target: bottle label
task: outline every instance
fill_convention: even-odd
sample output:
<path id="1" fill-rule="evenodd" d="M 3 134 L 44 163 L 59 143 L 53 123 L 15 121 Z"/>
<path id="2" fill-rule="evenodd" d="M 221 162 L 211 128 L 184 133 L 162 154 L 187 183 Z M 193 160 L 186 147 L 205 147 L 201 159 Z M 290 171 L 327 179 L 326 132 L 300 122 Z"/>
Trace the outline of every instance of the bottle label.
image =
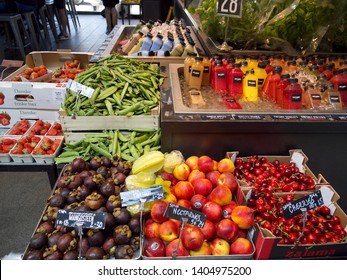
<path id="1" fill-rule="evenodd" d="M 197 70 L 192 70 L 191 73 L 192 76 L 195 77 L 200 77 L 201 71 Z"/>
<path id="2" fill-rule="evenodd" d="M 341 91 L 346 91 L 347 89 L 347 84 L 339 84 L 338 86 L 338 90 Z"/>
<path id="3" fill-rule="evenodd" d="M 320 101 L 321 100 L 321 96 L 318 94 L 311 94 L 312 101 L 313 100 L 319 100 Z"/>
<path id="4" fill-rule="evenodd" d="M 330 96 L 330 102 L 333 103 L 340 103 L 340 100 L 339 96 Z"/>
<path id="5" fill-rule="evenodd" d="M 226 75 L 225 77 L 225 72 L 218 72 L 217 74 L 217 78 L 220 79 L 225 79 Z"/>
<path id="6" fill-rule="evenodd" d="M 204 66 L 204 73 L 209 73 L 210 71 L 210 67 L 208 66 Z"/>
<path id="7" fill-rule="evenodd" d="M 189 66 L 188 69 L 188 73 L 190 73 L 191 72 L 191 68 L 193 67 Z"/>
<path id="8" fill-rule="evenodd" d="M 264 81 L 264 79 L 260 78 L 258 80 L 258 84 L 259 86 L 263 85 Z"/>
<path id="9" fill-rule="evenodd" d="M 234 76 L 233 80 L 235 84 L 236 83 L 242 83 L 242 76 Z"/>
<path id="10" fill-rule="evenodd" d="M 248 80 L 247 83 L 248 86 L 251 87 L 256 87 L 256 81 L 254 80 Z"/>
<path id="11" fill-rule="evenodd" d="M 291 97 L 291 102 L 301 102 L 301 94 L 293 94 Z"/>

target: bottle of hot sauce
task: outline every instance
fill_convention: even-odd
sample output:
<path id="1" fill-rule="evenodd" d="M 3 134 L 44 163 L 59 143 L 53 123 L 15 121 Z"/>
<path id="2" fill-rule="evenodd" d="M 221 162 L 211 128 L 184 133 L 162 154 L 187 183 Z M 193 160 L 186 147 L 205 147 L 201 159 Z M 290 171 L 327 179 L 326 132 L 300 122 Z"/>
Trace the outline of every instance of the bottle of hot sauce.
<path id="1" fill-rule="evenodd" d="M 228 83 L 228 90 L 229 96 L 236 99 L 241 98 L 243 91 L 243 78 L 244 74 L 240 68 L 240 63 L 235 63 L 233 68 L 228 74 L 228 79 L 227 77 Z"/>
<path id="2" fill-rule="evenodd" d="M 250 69 L 246 71 L 246 74 L 243 80 L 243 92 L 242 99 L 246 101 L 252 102 L 256 102 L 258 99 L 258 93 L 257 82 L 258 78 L 257 77 L 254 73 L 254 69 Z"/>
<path id="3" fill-rule="evenodd" d="M 214 72 L 214 89 L 215 93 L 224 94 L 228 93 L 227 92 L 227 79 L 226 70 L 224 66 L 223 67 L 223 63 L 221 60 L 217 60 Z"/>
<path id="4" fill-rule="evenodd" d="M 199 57 L 195 57 L 195 61 L 193 65 L 191 66 L 191 70 L 189 80 L 189 89 L 199 89 L 201 88 L 203 75 L 204 67 L 202 63 L 203 59 L 201 56 L 197 56 Z"/>
<path id="5" fill-rule="evenodd" d="M 270 100 L 274 102 L 275 102 L 276 98 L 276 88 L 281 79 L 280 75 L 282 71 L 282 67 L 280 66 L 274 66 L 273 70 L 268 75 L 265 81 L 262 92 L 262 97 Z"/>
<path id="6" fill-rule="evenodd" d="M 295 110 L 299 110 L 302 109 L 302 89 L 301 87 L 298 83 L 298 79 L 294 78 L 290 78 L 288 81 L 288 86 L 284 89 L 283 102 L 283 109 Z"/>

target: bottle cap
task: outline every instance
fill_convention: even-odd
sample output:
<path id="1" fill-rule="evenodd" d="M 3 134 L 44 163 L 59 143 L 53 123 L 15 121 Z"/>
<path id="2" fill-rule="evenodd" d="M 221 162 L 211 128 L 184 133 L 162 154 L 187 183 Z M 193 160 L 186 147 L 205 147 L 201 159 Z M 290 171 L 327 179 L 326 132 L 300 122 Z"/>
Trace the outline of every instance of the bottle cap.
<path id="1" fill-rule="evenodd" d="M 258 63 L 258 67 L 264 69 L 266 68 L 266 62 L 264 61 L 262 61 Z"/>
<path id="2" fill-rule="evenodd" d="M 272 72 L 275 73 L 281 73 L 282 71 L 282 67 L 278 65 L 275 65 L 273 68 Z"/>
<path id="3" fill-rule="evenodd" d="M 298 79 L 296 78 L 291 78 L 287 80 L 289 81 L 288 82 L 291 84 L 298 83 Z"/>
<path id="4" fill-rule="evenodd" d="M 195 59 L 197 61 L 202 61 L 203 59 L 204 58 L 200 56 L 196 56 Z"/>

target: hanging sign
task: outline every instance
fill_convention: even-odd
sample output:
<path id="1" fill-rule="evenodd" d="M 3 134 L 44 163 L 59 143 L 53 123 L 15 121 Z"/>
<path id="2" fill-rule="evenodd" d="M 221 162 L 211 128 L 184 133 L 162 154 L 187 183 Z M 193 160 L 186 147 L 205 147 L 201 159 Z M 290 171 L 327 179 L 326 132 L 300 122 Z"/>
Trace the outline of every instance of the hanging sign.
<path id="1" fill-rule="evenodd" d="M 221 16 L 225 16 L 241 18 L 242 16 L 242 0 L 217 0 L 217 15 Z"/>
<path id="2" fill-rule="evenodd" d="M 69 210 L 59 209 L 58 212 L 55 225 L 57 226 L 72 227 L 77 227 L 78 225 L 82 225 L 82 228 L 103 229 L 105 228 L 106 220 L 106 212 L 87 211 Z"/>

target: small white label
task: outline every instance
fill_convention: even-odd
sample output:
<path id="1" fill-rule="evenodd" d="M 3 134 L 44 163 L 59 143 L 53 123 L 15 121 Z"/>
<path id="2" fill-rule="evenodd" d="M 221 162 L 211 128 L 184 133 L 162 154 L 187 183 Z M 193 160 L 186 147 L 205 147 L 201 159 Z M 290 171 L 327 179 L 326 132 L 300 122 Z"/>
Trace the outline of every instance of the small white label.
<path id="1" fill-rule="evenodd" d="M 305 173 L 305 170 L 303 165 L 304 161 L 304 155 L 303 157 L 302 153 L 298 152 L 294 152 L 291 157 L 290 162 L 294 162 L 297 167 L 298 167 L 300 172 Z"/>
<path id="2" fill-rule="evenodd" d="M 76 92 L 80 91 L 80 95 L 81 94 L 89 98 L 91 97 L 94 91 L 94 89 L 81 84 L 74 81 L 70 79 L 65 87 L 72 90 Z"/>
<path id="3" fill-rule="evenodd" d="M 60 90 L 56 89 L 58 90 L 53 90 L 52 93 L 54 102 L 59 104 L 63 103 L 64 99 L 65 91 L 65 89 L 58 89 Z"/>

